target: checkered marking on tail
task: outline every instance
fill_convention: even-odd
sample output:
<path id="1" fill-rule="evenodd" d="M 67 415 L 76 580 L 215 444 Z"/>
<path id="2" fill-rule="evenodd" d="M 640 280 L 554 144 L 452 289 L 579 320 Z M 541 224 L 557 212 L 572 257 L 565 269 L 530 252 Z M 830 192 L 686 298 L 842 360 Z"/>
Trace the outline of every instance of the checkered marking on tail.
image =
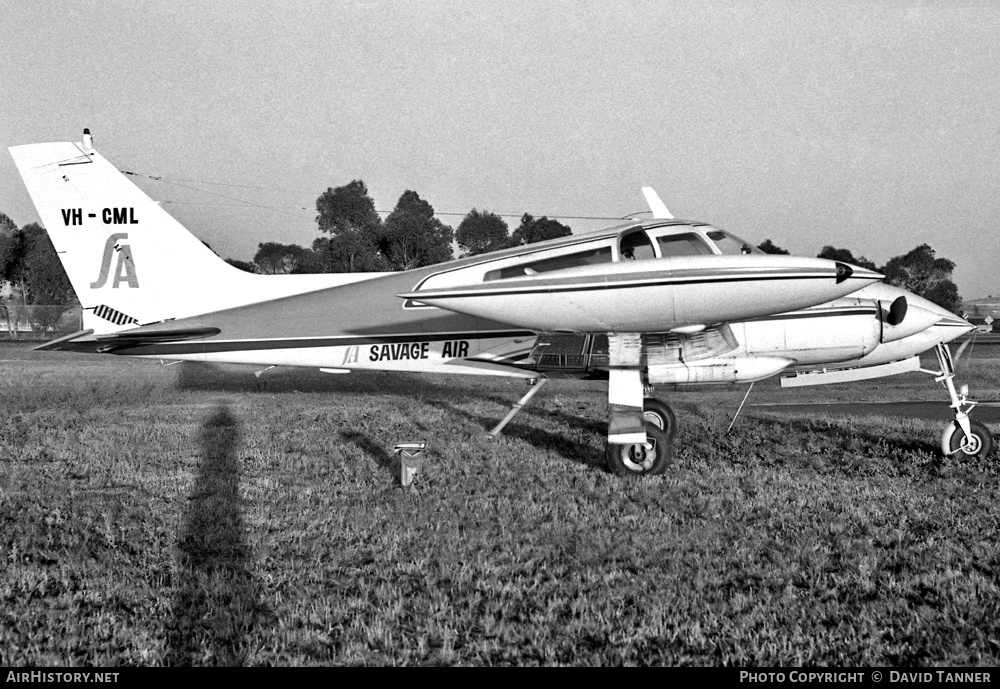
<path id="1" fill-rule="evenodd" d="M 94 308 L 94 314 L 117 325 L 132 324 L 138 324 L 137 320 L 121 312 L 102 304 Z"/>

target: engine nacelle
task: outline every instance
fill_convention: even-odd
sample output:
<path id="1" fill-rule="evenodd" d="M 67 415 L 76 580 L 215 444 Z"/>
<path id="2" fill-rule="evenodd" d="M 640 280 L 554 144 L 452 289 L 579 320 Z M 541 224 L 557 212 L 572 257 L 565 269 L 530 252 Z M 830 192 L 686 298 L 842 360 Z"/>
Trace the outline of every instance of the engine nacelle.
<path id="1" fill-rule="evenodd" d="M 882 324 L 878 316 L 878 305 L 870 300 L 847 299 L 816 307 L 735 324 L 731 326 L 747 355 L 762 357 L 775 356 L 792 359 L 799 364 L 824 363 L 856 359 L 869 353 L 879 346 L 882 336 Z"/>

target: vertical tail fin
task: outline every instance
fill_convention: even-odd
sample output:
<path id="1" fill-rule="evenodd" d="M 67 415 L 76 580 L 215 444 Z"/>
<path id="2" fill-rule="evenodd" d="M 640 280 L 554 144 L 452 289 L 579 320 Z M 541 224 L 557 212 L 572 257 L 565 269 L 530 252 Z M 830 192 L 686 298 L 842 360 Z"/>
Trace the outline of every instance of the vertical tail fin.
<path id="1" fill-rule="evenodd" d="M 82 141 L 11 146 L 10 152 L 84 310 L 84 325 L 101 333 L 148 323 L 191 316 L 372 277 L 367 275 L 260 276 L 243 272 L 229 265 L 180 224 L 95 150 L 88 129 Z"/>
<path id="2" fill-rule="evenodd" d="M 651 187 L 646 186 L 641 189 L 652 214 L 655 219 L 671 219 L 674 217 L 669 211 L 655 190 Z"/>

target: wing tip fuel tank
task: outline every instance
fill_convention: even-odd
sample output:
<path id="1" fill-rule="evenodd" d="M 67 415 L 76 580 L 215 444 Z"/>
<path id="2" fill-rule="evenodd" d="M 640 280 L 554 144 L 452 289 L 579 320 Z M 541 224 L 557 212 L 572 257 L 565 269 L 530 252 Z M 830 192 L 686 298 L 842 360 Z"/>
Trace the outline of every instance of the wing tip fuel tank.
<path id="1" fill-rule="evenodd" d="M 522 277 L 474 282 L 472 273 L 468 284 L 401 293 L 397 295 L 448 310 L 542 331 L 600 332 L 665 331 L 685 326 L 742 320 L 805 308 L 840 298 L 883 279 L 881 273 L 826 259 L 752 254 L 739 256 L 719 255 L 623 261 L 553 271 Z"/>

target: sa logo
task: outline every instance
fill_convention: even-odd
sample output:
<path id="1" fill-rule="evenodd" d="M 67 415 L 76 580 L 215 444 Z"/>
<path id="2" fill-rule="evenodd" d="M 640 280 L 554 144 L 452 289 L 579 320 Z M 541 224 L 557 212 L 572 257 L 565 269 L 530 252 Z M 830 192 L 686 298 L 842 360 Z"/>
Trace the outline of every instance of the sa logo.
<path id="1" fill-rule="evenodd" d="M 90 284 L 91 289 L 97 289 L 102 287 L 107 283 L 110 272 L 112 257 L 117 252 L 117 260 L 114 277 L 112 283 L 112 288 L 118 288 L 120 283 L 127 282 L 130 288 L 138 288 L 139 286 L 129 245 L 120 242 L 128 238 L 128 233 L 115 233 L 108 238 L 104 249 L 100 275 L 96 281 Z"/>

